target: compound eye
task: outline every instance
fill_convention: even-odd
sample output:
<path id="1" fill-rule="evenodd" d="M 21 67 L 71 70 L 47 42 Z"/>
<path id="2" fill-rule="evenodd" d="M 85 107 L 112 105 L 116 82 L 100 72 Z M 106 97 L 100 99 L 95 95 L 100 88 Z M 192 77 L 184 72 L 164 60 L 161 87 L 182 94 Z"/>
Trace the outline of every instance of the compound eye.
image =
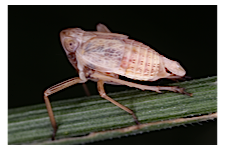
<path id="1" fill-rule="evenodd" d="M 78 46 L 79 44 L 76 40 L 70 39 L 65 39 L 64 41 L 64 45 L 67 51 L 72 52 L 74 52 Z"/>

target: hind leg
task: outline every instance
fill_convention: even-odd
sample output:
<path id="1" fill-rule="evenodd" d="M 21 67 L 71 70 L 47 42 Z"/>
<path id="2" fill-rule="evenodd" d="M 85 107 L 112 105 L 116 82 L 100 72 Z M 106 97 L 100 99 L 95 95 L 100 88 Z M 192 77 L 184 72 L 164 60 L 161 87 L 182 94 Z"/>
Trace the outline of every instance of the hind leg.
<path id="1" fill-rule="evenodd" d="M 184 89 L 185 88 L 181 88 L 176 86 L 151 86 L 143 85 L 139 84 L 126 81 L 119 79 L 114 78 L 112 77 L 97 73 L 95 73 L 90 76 L 93 78 L 103 80 L 105 81 L 112 82 L 122 85 L 126 85 L 130 87 L 133 87 L 138 88 L 142 90 L 148 90 L 155 91 L 159 93 L 161 93 L 160 89 L 161 90 L 166 90 L 176 92 L 190 96 L 192 96 L 192 94 L 191 93 L 187 93 Z"/>

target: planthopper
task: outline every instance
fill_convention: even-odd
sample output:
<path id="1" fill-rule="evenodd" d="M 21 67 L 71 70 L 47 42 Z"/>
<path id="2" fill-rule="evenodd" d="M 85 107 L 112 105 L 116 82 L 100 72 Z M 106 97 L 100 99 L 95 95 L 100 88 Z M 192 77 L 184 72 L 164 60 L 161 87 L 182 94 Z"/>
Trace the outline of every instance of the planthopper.
<path id="1" fill-rule="evenodd" d="M 182 88 L 175 86 L 148 86 L 126 81 L 119 78 L 119 76 L 124 76 L 131 79 L 143 81 L 155 81 L 162 78 L 176 79 L 185 76 L 186 72 L 178 62 L 169 59 L 160 54 L 148 46 L 140 42 L 128 38 L 128 36 L 122 34 L 112 33 L 110 31 L 104 24 L 97 24 L 97 31 L 85 31 L 79 28 L 72 28 L 66 29 L 60 32 L 60 39 L 64 50 L 70 62 L 79 74 L 79 77 L 72 78 L 48 88 L 44 93 L 44 98 L 50 119 L 54 131 L 53 132 L 52 139 L 54 139 L 57 131 L 57 126 L 48 96 L 61 90 L 78 83 L 85 83 L 88 79 L 97 82 L 97 86 L 100 96 L 106 99 L 127 112 L 132 115 L 134 122 L 138 125 L 140 124 L 136 115 L 132 110 L 122 105 L 105 94 L 104 83 L 109 84 L 124 85 L 137 88 L 143 90 L 149 90 L 159 92 L 162 90 L 167 90 L 184 94 L 191 96 L 192 94 L 188 93 Z"/>

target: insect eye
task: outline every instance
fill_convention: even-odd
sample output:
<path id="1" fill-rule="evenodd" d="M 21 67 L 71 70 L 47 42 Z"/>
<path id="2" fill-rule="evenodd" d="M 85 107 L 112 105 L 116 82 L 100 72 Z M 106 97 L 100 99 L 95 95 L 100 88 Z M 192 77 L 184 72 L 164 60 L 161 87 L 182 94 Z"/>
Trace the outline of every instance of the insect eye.
<path id="1" fill-rule="evenodd" d="M 78 46 L 79 43 L 77 41 L 70 39 L 68 39 L 64 41 L 64 43 L 66 50 L 71 51 L 69 52 L 74 52 Z"/>

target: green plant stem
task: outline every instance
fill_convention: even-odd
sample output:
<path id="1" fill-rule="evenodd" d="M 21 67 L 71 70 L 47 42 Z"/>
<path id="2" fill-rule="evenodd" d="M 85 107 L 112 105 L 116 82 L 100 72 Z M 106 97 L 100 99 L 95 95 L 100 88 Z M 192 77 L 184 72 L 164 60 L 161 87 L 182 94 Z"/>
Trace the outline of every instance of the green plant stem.
<path id="1" fill-rule="evenodd" d="M 142 124 L 138 127 L 136 126 L 131 115 L 104 99 L 97 95 L 94 96 L 78 98 L 53 102 L 52 105 L 58 127 L 58 129 L 55 141 L 51 141 L 52 128 L 48 116 L 45 104 L 33 105 L 33 106 L 10 109 L 8 113 L 8 144 L 83 144 L 101 140 L 114 138 L 162 129 L 185 124 L 203 121 L 216 118 L 217 106 L 217 76 L 211 77 L 176 83 L 170 84 L 186 88 L 186 92 L 193 93 L 192 97 L 176 93 L 164 91 L 162 95 L 151 91 L 131 90 L 113 93 L 109 93 L 108 95 L 115 100 L 133 110 Z"/>

